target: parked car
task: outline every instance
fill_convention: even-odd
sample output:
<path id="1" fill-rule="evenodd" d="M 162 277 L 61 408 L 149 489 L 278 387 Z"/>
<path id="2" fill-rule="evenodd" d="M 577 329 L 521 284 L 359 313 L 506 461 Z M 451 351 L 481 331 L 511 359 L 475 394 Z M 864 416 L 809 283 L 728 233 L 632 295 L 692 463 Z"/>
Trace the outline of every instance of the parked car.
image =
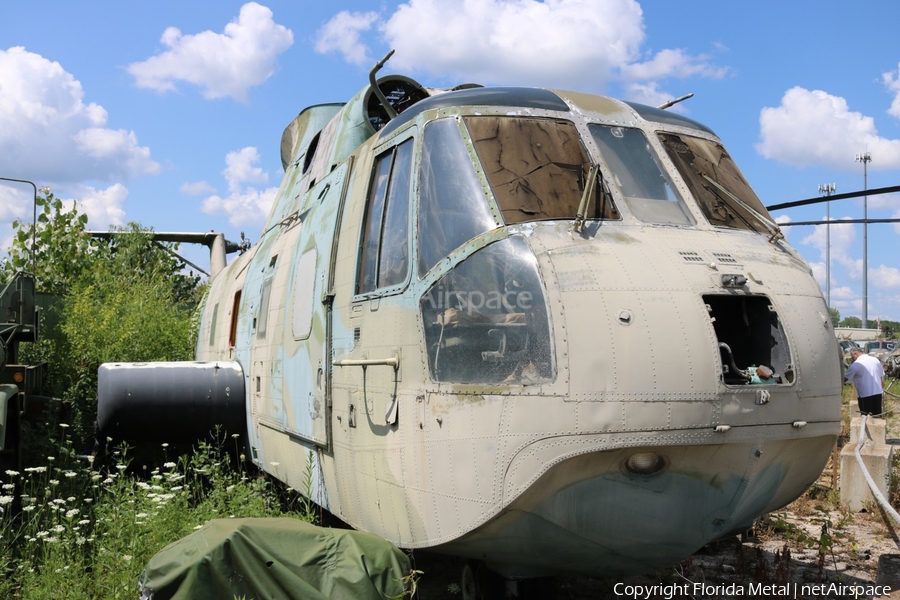
<path id="1" fill-rule="evenodd" d="M 895 350 L 896 344 L 894 341 L 883 340 L 867 341 L 863 347 L 864 352 L 883 361 Z"/>

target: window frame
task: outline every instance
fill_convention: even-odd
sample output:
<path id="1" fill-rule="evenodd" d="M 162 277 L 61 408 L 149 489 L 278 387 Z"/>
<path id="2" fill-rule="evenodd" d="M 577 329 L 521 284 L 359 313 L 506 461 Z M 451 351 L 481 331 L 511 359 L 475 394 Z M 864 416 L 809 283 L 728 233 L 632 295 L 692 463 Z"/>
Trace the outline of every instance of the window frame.
<path id="1" fill-rule="evenodd" d="M 418 167 L 418 152 L 415 127 L 412 127 L 373 150 L 373 159 L 362 212 L 358 236 L 358 249 L 355 273 L 353 301 L 396 294 L 404 291 L 409 284 L 413 268 L 413 206 L 416 195 L 416 175 Z M 406 213 L 407 233 L 406 237 L 407 257 L 406 272 L 401 281 L 390 285 L 379 287 L 381 255 L 384 233 L 385 219 L 394 182 L 393 177 L 399 148 L 406 143 L 411 143 Z M 369 223 L 369 212 L 373 191 L 376 187 L 381 160 L 388 155 L 391 155 L 391 164 L 388 172 L 381 209 L 381 213 L 374 268 L 376 280 L 373 289 L 365 291 L 362 289 L 366 257 L 365 246 Z"/>

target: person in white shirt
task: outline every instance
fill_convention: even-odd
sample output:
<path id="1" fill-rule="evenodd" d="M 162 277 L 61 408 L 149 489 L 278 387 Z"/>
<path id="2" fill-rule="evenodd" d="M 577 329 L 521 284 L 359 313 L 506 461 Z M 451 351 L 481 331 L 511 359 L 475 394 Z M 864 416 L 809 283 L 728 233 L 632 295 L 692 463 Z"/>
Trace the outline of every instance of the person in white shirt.
<path id="1" fill-rule="evenodd" d="M 844 378 L 848 381 L 852 381 L 856 388 L 860 413 L 864 415 L 881 415 L 883 411 L 883 379 L 885 375 L 881 361 L 874 357 L 864 353 L 859 348 L 855 348 L 850 351 L 850 355 L 853 362 L 846 372 Z"/>

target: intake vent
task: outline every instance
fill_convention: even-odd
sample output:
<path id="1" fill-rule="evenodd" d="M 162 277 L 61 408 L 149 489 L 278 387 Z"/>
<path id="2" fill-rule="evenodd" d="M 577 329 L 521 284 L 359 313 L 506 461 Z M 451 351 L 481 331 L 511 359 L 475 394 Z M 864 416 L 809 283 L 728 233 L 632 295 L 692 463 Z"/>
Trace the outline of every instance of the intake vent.
<path id="1" fill-rule="evenodd" d="M 679 253 L 686 262 L 693 263 L 703 263 L 704 259 L 697 253 L 693 251 L 680 251 Z"/>
<path id="2" fill-rule="evenodd" d="M 738 261 L 734 257 L 727 253 L 713 252 L 713 256 L 719 263 L 728 264 L 738 264 Z"/>

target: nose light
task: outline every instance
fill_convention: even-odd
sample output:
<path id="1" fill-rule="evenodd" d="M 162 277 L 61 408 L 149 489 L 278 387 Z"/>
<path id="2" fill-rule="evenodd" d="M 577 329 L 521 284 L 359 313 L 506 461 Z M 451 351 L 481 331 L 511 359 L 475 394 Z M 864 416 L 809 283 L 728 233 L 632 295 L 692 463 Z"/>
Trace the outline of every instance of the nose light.
<path id="1" fill-rule="evenodd" d="M 666 461 L 663 456 L 650 452 L 642 452 L 634 454 L 627 458 L 624 464 L 625 468 L 631 473 L 641 475 L 649 475 L 657 473 L 663 470 L 666 466 Z"/>
<path id="2" fill-rule="evenodd" d="M 747 282 L 747 277 L 743 275 L 739 274 L 723 274 L 721 277 L 721 283 L 723 287 L 730 288 L 739 288 L 744 286 Z"/>

